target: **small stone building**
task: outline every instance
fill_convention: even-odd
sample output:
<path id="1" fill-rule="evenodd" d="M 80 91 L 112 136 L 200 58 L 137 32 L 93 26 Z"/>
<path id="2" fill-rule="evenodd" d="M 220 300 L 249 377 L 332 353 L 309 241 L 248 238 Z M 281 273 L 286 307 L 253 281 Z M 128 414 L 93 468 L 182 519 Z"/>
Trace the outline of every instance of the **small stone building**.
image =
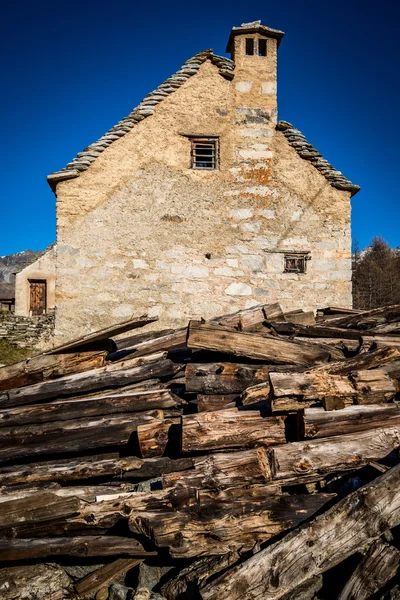
<path id="1" fill-rule="evenodd" d="M 78 154 L 66 167 L 47 178 L 57 197 L 57 244 L 54 250 L 56 325 L 56 343 L 143 313 L 160 316 L 160 326 L 177 326 L 189 318 L 206 317 L 278 300 L 285 309 L 315 309 L 323 304 L 351 307 L 351 265 L 350 198 L 360 189 L 332 167 L 295 127 L 285 121 L 277 121 L 277 53 L 284 33 L 262 25 L 259 21 L 232 28 L 226 49 L 232 58 L 221 57 L 208 50 L 196 54 L 105 135 Z M 39 272 L 30 277 L 40 280 Z"/>

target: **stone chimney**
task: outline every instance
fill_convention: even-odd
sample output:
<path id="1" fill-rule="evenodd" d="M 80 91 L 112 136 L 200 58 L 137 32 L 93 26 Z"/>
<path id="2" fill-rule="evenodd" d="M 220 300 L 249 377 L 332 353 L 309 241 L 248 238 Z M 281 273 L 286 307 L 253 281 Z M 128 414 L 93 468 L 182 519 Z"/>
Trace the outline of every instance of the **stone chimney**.
<path id="1" fill-rule="evenodd" d="M 228 42 L 226 51 L 231 53 L 231 57 L 235 62 L 235 74 L 234 83 L 236 94 L 236 106 L 245 106 L 269 111 L 271 125 L 275 126 L 277 119 L 277 50 L 284 33 L 280 31 L 261 25 L 261 21 L 255 21 L 251 23 L 244 23 L 239 27 L 233 27 Z"/>

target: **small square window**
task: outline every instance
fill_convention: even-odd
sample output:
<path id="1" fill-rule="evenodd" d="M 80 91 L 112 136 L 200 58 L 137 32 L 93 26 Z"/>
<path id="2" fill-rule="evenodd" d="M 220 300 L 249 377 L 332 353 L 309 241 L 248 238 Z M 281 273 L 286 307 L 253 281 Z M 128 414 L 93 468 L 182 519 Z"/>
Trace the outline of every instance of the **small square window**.
<path id="1" fill-rule="evenodd" d="M 246 38 L 245 42 L 246 44 L 246 55 L 250 56 L 254 55 L 254 39 L 252 38 Z"/>
<path id="2" fill-rule="evenodd" d="M 267 55 L 267 40 L 264 38 L 259 38 L 258 41 L 258 55 L 261 56 L 266 57 Z"/>
<path id="3" fill-rule="evenodd" d="M 191 138 L 191 169 L 197 169 L 214 170 L 218 168 L 218 138 Z"/>
<path id="4" fill-rule="evenodd" d="M 306 267 L 307 255 L 294 254 L 292 255 L 288 254 L 284 256 L 284 272 L 289 273 L 306 273 Z"/>

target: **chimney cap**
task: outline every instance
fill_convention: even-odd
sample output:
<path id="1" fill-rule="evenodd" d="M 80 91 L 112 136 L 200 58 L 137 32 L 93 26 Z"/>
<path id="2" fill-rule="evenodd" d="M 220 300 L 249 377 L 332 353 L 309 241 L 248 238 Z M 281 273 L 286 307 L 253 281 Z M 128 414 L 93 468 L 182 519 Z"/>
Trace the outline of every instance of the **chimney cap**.
<path id="1" fill-rule="evenodd" d="M 226 49 L 226 52 L 232 52 L 233 48 L 233 43 L 234 39 L 237 35 L 241 35 L 249 33 L 258 33 L 265 36 L 274 38 L 278 40 L 278 47 L 281 40 L 284 35 L 284 32 L 279 30 L 273 29 L 261 24 L 261 20 L 248 23 L 242 23 L 240 27 L 233 27 L 230 34 Z"/>

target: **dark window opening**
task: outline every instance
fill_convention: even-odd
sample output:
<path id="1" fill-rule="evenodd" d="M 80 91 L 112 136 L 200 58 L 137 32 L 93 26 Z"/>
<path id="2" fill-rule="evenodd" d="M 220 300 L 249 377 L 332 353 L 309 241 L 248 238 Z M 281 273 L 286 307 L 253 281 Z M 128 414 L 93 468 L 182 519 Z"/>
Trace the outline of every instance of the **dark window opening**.
<path id="1" fill-rule="evenodd" d="M 218 139 L 199 138 L 197 139 L 191 139 L 191 169 L 199 169 L 214 170 L 218 168 Z"/>
<path id="2" fill-rule="evenodd" d="M 267 40 L 262 38 L 261 37 L 258 41 L 258 55 L 263 57 L 267 56 Z"/>
<path id="3" fill-rule="evenodd" d="M 254 39 L 252 38 L 246 38 L 246 55 L 250 56 L 253 55 L 254 55 Z"/>
<path id="4" fill-rule="evenodd" d="M 284 256 L 284 272 L 291 273 L 306 273 L 306 265 L 307 255 L 288 255 L 290 254 Z"/>

